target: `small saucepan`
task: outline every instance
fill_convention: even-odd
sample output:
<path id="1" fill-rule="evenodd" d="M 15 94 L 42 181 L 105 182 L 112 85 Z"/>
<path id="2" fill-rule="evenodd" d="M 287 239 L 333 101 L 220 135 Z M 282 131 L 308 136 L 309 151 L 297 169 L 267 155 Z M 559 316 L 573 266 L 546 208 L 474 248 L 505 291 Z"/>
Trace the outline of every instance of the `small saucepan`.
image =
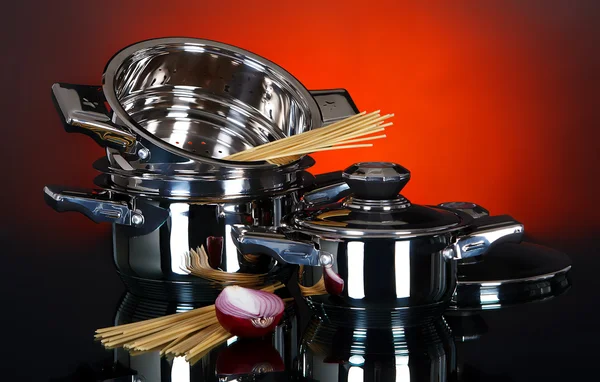
<path id="1" fill-rule="evenodd" d="M 233 226 L 234 241 L 241 252 L 267 254 L 284 263 L 305 265 L 301 281 L 304 286 L 314 285 L 323 275 L 328 293 L 307 297 L 307 302 L 320 318 L 333 324 L 359 327 L 406 326 L 423 323 L 440 316 L 449 304 L 457 283 L 457 262 L 472 261 L 483 255 L 493 246 L 501 242 L 521 242 L 524 226 L 507 215 L 489 216 L 486 210 L 472 203 L 454 202 L 431 207 L 413 204 L 399 193 L 410 179 L 410 171 L 394 163 L 369 162 L 355 164 L 344 170 L 343 177 L 353 194 L 333 203 L 315 205 L 305 204 L 303 208 L 286 216 L 282 226 L 272 231 L 259 232 L 251 227 Z"/>

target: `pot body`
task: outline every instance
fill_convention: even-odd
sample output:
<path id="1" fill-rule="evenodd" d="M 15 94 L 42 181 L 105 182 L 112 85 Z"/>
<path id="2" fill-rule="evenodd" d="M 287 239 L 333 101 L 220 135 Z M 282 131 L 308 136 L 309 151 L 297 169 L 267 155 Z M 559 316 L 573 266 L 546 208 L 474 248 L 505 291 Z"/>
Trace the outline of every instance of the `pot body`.
<path id="1" fill-rule="evenodd" d="M 283 267 L 271 258 L 267 256 L 246 257 L 239 253 L 232 241 L 230 233 L 231 225 L 243 222 L 261 226 L 277 225 L 283 213 L 289 212 L 297 201 L 297 193 L 292 193 L 279 197 L 259 199 L 243 203 L 221 204 L 196 204 L 191 202 L 146 200 L 146 203 L 168 211 L 170 216 L 160 227 L 148 233 L 143 234 L 129 226 L 113 224 L 113 253 L 116 269 L 129 290 L 135 295 L 165 301 L 194 302 L 213 302 L 222 289 L 220 285 L 190 274 L 183 267 L 187 252 L 202 246 L 206 249 L 211 267 L 232 273 L 236 272 L 251 273 L 269 273 L 266 283 L 277 280 L 286 281 L 293 271 L 293 267 Z"/>
<path id="2" fill-rule="evenodd" d="M 443 234 L 414 238 L 409 240 L 381 239 L 371 239 L 319 240 L 319 249 L 332 254 L 334 271 L 344 280 L 344 287 L 340 295 L 319 295 L 306 298 L 309 304 L 320 318 L 334 324 L 348 324 L 358 327 L 374 327 L 418 324 L 438 316 L 448 305 L 455 290 L 457 281 L 457 262 L 445 255 L 444 250 L 452 242 L 452 234 Z M 302 282 L 305 286 L 313 285 L 323 276 L 323 267 L 305 267 Z"/>

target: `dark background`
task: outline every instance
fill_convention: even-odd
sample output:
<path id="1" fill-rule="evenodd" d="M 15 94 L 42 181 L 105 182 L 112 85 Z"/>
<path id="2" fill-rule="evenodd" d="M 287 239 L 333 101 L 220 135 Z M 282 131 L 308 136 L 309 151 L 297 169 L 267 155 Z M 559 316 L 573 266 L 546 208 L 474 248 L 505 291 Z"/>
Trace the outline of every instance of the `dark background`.
<path id="1" fill-rule="evenodd" d="M 46 183 L 91 187 L 95 173 L 91 165 L 104 151 L 87 137 L 64 133 L 49 95 L 52 83 L 100 84 L 103 67 L 114 53 L 128 44 L 153 37 L 182 36 L 206 38 L 233 44 L 269 58 L 290 71 L 310 89 L 345 87 L 361 109 L 396 113 L 387 139 L 372 148 L 316 155 L 315 173 L 339 169 L 361 160 L 383 160 L 401 163 L 414 173 L 405 195 L 416 203 L 435 203 L 457 199 L 477 202 L 495 213 L 508 213 L 524 223 L 530 241 L 552 245 L 572 255 L 576 288 L 559 312 L 550 304 L 521 330 L 540 330 L 538 337 L 550 341 L 551 335 L 570 336 L 569 350 L 557 340 L 542 348 L 566 356 L 551 375 L 567 377 L 567 369 L 589 370 L 594 361 L 593 338 L 598 338 L 593 319 L 599 299 L 594 295 L 600 227 L 598 212 L 600 143 L 600 1 L 576 1 L 428 2 L 424 4 L 399 4 L 395 1 L 185 1 L 97 1 L 21 1 L 3 5 L 1 77 L 3 126 L 0 144 L 3 182 L 0 189 L 5 217 L 0 232 L 2 263 L 0 270 L 3 338 L 1 365 L 24 376 L 31 367 L 45 369 L 40 375 L 58 376 L 69 373 L 79 360 L 92 360 L 107 353 L 89 345 L 94 328 L 110 323 L 122 289 L 111 263 L 110 226 L 94 224 L 79 214 L 58 214 L 44 204 L 41 190 Z M 510 367 L 481 355 L 485 364 Z"/>

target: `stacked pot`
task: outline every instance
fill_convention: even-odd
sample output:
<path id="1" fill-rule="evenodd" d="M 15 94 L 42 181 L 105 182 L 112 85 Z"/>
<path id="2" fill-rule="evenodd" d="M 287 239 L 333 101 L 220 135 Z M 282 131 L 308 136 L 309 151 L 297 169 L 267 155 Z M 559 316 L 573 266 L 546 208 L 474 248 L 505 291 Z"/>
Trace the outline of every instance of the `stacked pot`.
<path id="1" fill-rule="evenodd" d="M 297 267 L 288 264 L 305 266 L 301 281 L 306 286 L 312 286 L 325 274 L 326 293 L 306 299 L 321 318 L 336 324 L 367 327 L 419 324 L 442 314 L 449 304 L 457 286 L 457 263 L 476 261 L 495 243 L 521 240 L 524 227 L 509 216 L 489 216 L 486 210 L 471 203 L 447 203 L 436 206 L 417 206 L 399 193 L 410 179 L 410 171 L 396 164 L 381 162 L 358 163 L 342 171 L 314 176 L 305 171 L 315 163 L 308 155 L 281 167 L 265 162 L 236 162 L 223 159 L 228 155 L 278 139 L 308 131 L 358 113 L 346 90 L 311 91 L 276 64 L 242 49 L 212 41 L 181 38 L 166 38 L 139 42 L 118 52 L 106 65 L 102 86 L 55 84 L 51 92 L 67 131 L 87 134 L 106 149 L 106 156 L 93 163 L 101 174 L 94 180 L 99 190 L 77 190 L 48 185 L 44 190 L 47 203 L 59 211 L 79 211 L 94 221 L 113 223 L 114 258 L 117 270 L 132 294 L 153 299 L 184 302 L 212 302 L 223 287 L 182 270 L 184 256 L 192 247 L 207 246 L 211 266 L 227 272 L 268 273 L 267 281 L 287 279 Z"/>
<path id="2" fill-rule="evenodd" d="M 232 244 L 228 229 L 233 224 L 256 226 L 277 226 L 283 215 L 290 212 L 304 194 L 318 186 L 339 183 L 330 190 L 335 192 L 347 190 L 338 173 L 324 174 L 316 178 L 305 170 L 315 163 L 308 155 L 288 165 L 279 167 L 265 162 L 230 162 L 221 158 L 242 150 L 316 128 L 357 113 L 356 107 L 345 90 L 309 91 L 289 73 L 268 60 L 236 47 L 212 41 L 183 38 L 165 38 L 145 41 L 127 47 L 114 55 L 105 68 L 102 87 L 57 83 L 52 86 L 53 99 L 67 131 L 87 134 L 106 149 L 106 156 L 93 163 L 101 175 L 94 180 L 100 190 L 79 190 L 50 185 L 44 188 L 46 202 L 59 211 L 79 211 L 94 221 L 113 223 L 114 259 L 118 272 L 131 291 L 143 296 L 176 301 L 213 301 L 220 289 L 182 270 L 183 258 L 186 252 L 201 245 L 210 246 L 211 266 L 230 272 L 272 272 L 275 276 L 281 269 L 269 257 L 257 262 L 245 262 Z"/>

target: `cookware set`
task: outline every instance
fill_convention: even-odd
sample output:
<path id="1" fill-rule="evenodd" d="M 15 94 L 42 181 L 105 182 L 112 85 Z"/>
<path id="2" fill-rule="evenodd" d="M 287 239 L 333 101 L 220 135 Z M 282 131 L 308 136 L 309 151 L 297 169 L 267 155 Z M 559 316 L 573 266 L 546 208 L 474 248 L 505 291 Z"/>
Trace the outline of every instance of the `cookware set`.
<path id="1" fill-rule="evenodd" d="M 311 285 L 322 276 L 322 267 L 333 265 L 335 271 L 344 282 L 341 292 L 307 298 L 310 306 L 323 318 L 335 324 L 349 323 L 367 327 L 379 327 L 400 324 L 407 325 L 440 314 L 447 308 L 457 284 L 457 262 L 481 258 L 492 247 L 503 242 L 520 242 L 523 234 L 523 225 L 509 216 L 489 216 L 485 209 L 470 203 L 446 203 L 436 206 L 423 206 L 414 204 L 398 193 L 410 180 L 410 171 L 394 163 L 369 162 L 353 164 L 342 173 L 351 193 L 340 201 L 317 206 L 305 207 L 284 217 L 283 225 L 270 232 L 259 232 L 251 227 L 234 226 L 233 230 L 237 245 L 243 253 L 265 253 L 282 262 L 307 266 L 302 282 Z"/>
<path id="2" fill-rule="evenodd" d="M 201 245 L 207 246 L 211 265 L 226 272 L 270 273 L 269 280 L 288 280 L 300 267 L 299 284 L 313 286 L 323 275 L 323 269 L 332 269 L 341 288 L 323 295 L 306 297 L 309 306 L 323 319 L 335 324 L 369 327 L 420 324 L 436 318 L 449 307 L 460 283 L 461 268 L 485 263 L 486 251 L 500 243 L 522 241 L 523 225 L 507 215 L 490 216 L 487 210 L 473 203 L 453 202 L 433 206 L 415 205 L 399 194 L 410 179 L 410 171 L 397 164 L 384 162 L 356 163 L 341 171 L 314 176 L 307 171 L 316 162 L 307 154 L 281 167 L 267 162 L 240 162 L 221 159 L 236 152 L 321 127 L 359 113 L 347 90 L 309 91 L 285 69 L 249 51 L 214 41 L 186 38 L 163 38 L 139 42 L 117 52 L 106 65 L 101 86 L 54 84 L 52 96 L 66 131 L 87 134 L 105 149 L 107 154 L 92 165 L 101 174 L 94 180 L 97 190 L 83 190 L 59 186 L 44 187 L 45 201 L 57 211 L 78 211 L 96 222 L 112 223 L 114 265 L 131 294 L 164 301 L 205 302 L 213 301 L 223 287 L 189 274 L 182 267 L 186 252 Z"/>

